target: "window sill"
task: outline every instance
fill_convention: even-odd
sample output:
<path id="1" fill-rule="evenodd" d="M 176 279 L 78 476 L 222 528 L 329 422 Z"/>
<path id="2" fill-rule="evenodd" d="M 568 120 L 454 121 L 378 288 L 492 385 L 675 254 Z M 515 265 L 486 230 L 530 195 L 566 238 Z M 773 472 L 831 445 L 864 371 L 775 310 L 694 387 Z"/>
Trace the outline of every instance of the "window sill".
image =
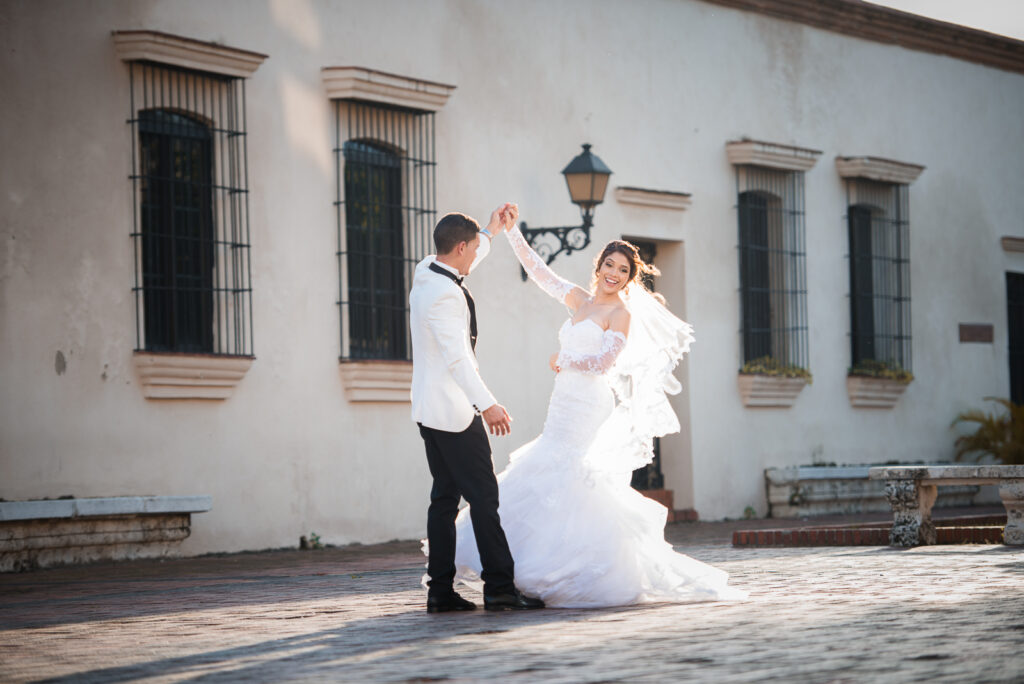
<path id="1" fill-rule="evenodd" d="M 408 361 L 396 361 L 378 360 L 356 361 L 345 360 L 340 362 L 340 372 L 347 399 L 352 402 L 368 402 L 411 403 L 412 363 Z"/>
<path id="2" fill-rule="evenodd" d="M 252 364 L 254 356 L 224 356 L 201 354 L 164 353 L 137 351 L 132 356 L 141 381 L 144 396 L 149 399 L 190 399 L 223 400 L 229 398 Z"/>
<path id="3" fill-rule="evenodd" d="M 847 376 L 847 389 L 851 405 L 856 408 L 869 408 L 892 409 L 910 384 L 889 379 L 865 376 Z"/>
<path id="4" fill-rule="evenodd" d="M 750 408 L 788 408 L 792 406 L 800 392 L 807 383 L 806 379 L 781 376 L 746 374 L 738 374 L 738 386 L 741 398 L 745 407 Z"/>

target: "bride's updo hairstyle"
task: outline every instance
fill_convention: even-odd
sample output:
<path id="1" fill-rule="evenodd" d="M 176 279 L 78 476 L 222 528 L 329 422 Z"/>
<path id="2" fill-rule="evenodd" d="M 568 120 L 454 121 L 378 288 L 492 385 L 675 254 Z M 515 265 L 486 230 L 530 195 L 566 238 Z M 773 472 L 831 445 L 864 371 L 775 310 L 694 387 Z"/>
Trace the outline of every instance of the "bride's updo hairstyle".
<path id="1" fill-rule="evenodd" d="M 645 263 L 641 258 L 635 245 L 629 242 L 621 240 L 611 240 L 604 248 L 594 263 L 594 268 L 590 290 L 595 291 L 599 269 L 606 258 L 613 253 L 618 253 L 626 257 L 630 269 L 629 278 L 625 287 L 635 283 L 644 288 L 642 279 L 643 275 L 659 276 L 660 272 L 654 265 Z"/>

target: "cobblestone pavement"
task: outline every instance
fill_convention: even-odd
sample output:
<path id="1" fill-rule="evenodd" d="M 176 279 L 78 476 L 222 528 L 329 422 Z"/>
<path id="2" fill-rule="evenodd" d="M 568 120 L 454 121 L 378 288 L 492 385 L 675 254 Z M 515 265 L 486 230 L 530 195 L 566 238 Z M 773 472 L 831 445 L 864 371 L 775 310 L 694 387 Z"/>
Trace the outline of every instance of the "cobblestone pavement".
<path id="1" fill-rule="evenodd" d="M 792 682 L 1024 682 L 1024 550 L 982 545 L 936 546 L 906 550 L 872 547 L 734 549 L 727 542 L 738 523 L 670 524 L 666 536 L 679 550 L 729 571 L 733 584 L 750 592 L 749 602 L 631 607 L 611 609 L 427 615 L 419 582 L 423 567 L 417 544 L 408 542 L 310 551 L 284 551 L 111 564 L 0 575 L 0 681 L 404 681 L 680 681 L 747 682 L 772 680 Z"/>

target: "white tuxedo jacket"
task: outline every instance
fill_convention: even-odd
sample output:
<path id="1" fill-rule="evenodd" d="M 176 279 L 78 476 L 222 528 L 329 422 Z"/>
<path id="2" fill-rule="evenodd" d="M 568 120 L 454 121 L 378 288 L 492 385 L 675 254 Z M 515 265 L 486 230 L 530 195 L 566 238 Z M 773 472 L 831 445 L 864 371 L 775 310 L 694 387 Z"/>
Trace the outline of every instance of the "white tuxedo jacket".
<path id="1" fill-rule="evenodd" d="M 431 254 L 417 265 L 410 294 L 410 328 L 413 351 L 413 372 L 411 395 L 413 420 L 428 427 L 449 432 L 461 432 L 468 428 L 476 414 L 497 403 L 480 376 L 478 364 L 470 343 L 470 313 L 463 291 L 452 279 L 430 270 L 428 266 L 436 260 Z M 489 251 L 491 241 L 483 234 L 471 272 Z"/>

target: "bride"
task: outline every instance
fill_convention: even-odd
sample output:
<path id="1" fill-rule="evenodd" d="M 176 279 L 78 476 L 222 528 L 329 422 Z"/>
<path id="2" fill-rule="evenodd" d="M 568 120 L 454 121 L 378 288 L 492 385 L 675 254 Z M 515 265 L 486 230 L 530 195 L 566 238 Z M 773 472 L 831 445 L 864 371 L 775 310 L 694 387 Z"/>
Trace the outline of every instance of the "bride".
<path id="1" fill-rule="evenodd" d="M 549 607 L 596 607 L 658 602 L 687 602 L 745 598 L 746 594 L 727 585 L 727 573 L 675 552 L 663 538 L 667 509 L 630 487 L 631 471 L 651 461 L 653 437 L 678 431 L 680 425 L 665 395 L 681 389 L 671 372 L 693 340 L 690 326 L 674 316 L 643 287 L 639 277 L 655 270 L 642 262 L 633 244 L 617 240 L 608 243 L 597 258 L 590 291 L 559 278 L 530 247 L 514 223 L 519 211 L 513 204 L 504 220 L 512 225 L 505 234 L 524 269 L 542 290 L 567 307 L 570 315 L 559 331 L 560 350 L 549 362 L 557 374 L 542 434 L 511 454 L 509 466 L 499 475 L 500 516 L 515 563 L 516 584 L 523 593 L 541 598 Z M 467 508 L 457 517 L 456 579 L 479 588 L 481 564 Z"/>

